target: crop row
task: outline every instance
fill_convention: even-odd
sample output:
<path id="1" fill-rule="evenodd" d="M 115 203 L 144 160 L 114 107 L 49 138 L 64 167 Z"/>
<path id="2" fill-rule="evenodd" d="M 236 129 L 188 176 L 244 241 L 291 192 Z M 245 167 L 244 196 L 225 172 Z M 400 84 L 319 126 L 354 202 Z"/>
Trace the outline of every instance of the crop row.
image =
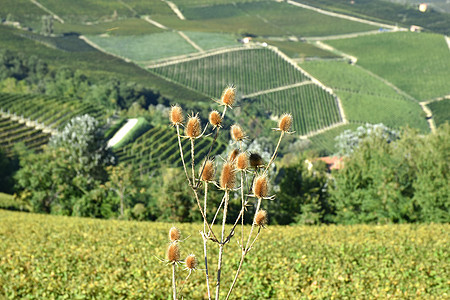
<path id="1" fill-rule="evenodd" d="M 274 226 L 269 224 L 261 233 L 251 252 L 246 258 L 232 297 L 239 299 L 449 299 L 448 279 L 450 274 L 448 266 L 450 243 L 448 238 L 449 224 L 390 225 L 316 226 Z M 0 210 L 1 225 L 0 230 L 0 293 L 8 298 L 21 299 L 26 298 L 49 299 L 59 298 L 146 299 L 168 299 L 171 295 L 171 267 L 155 258 L 164 258 L 168 244 L 167 232 L 173 224 L 180 228 L 183 239 L 189 237 L 180 244 L 181 259 L 192 253 L 201 258 L 203 251 L 203 241 L 198 233 L 203 225 L 186 223 L 180 224 L 102 220 L 13 212 Z M 221 298 L 225 298 L 239 260 L 241 251 L 234 237 L 225 249 L 222 276 Z M 206 292 L 204 266 L 200 258 L 198 270 L 192 273 L 179 296 L 188 299 L 202 299 Z M 179 283 L 186 278 L 187 273 L 182 266 L 177 269 Z M 214 258 L 218 252 L 218 248 L 208 242 L 208 253 Z M 210 264 L 210 278 L 216 278 L 215 264 Z M 232 226 L 226 226 L 227 233 Z M 245 227 L 247 234 L 251 228 Z"/>
<path id="2" fill-rule="evenodd" d="M 78 100 L 64 99 L 39 95 L 30 95 L 10 94 L 0 93 L 0 109 L 5 112 L 26 118 L 56 129 L 61 128 L 75 116 L 85 114 L 89 114 L 96 118 L 102 118 L 103 112 L 99 109 L 90 104 L 82 102 Z"/>
<path id="3" fill-rule="evenodd" d="M 252 99 L 256 103 L 262 106 L 265 110 L 274 115 L 279 116 L 284 113 L 290 112 L 294 116 L 293 130 L 302 135 L 331 125 L 342 121 L 335 96 L 329 93 L 320 87 L 314 84 L 305 85 L 272 93 L 268 94 L 264 94 Z"/>
<path id="4" fill-rule="evenodd" d="M 159 127 L 153 127 L 138 138 L 132 143 L 118 149 L 115 153 L 119 163 L 123 163 L 132 165 L 134 170 L 141 174 L 146 173 L 163 164 L 168 165 L 174 165 L 181 166 L 181 162 L 178 143 L 176 133 L 174 129 Z M 208 137 L 200 140 L 195 143 L 195 159 L 198 161 L 203 159 L 206 155 L 212 142 L 212 138 Z M 185 161 L 191 161 L 190 143 L 186 140 L 182 140 L 182 146 Z M 214 155 L 222 153 L 226 146 L 222 142 L 218 141 L 210 154 Z"/>
<path id="5" fill-rule="evenodd" d="M 193 60 L 156 68 L 151 70 L 164 77 L 188 87 L 201 92 L 211 97 L 215 97 L 221 94 L 224 86 L 232 84 L 236 85 L 241 94 L 248 94 L 304 81 L 308 78 L 278 55 L 269 49 L 261 48 L 255 49 L 245 49 L 238 51 L 233 51 Z"/>

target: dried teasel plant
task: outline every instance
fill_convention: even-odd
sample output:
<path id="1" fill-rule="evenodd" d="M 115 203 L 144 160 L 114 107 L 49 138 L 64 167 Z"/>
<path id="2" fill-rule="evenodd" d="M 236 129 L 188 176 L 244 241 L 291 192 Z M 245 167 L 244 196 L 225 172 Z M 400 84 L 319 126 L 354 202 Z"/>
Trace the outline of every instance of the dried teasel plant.
<path id="1" fill-rule="evenodd" d="M 226 300 L 230 297 L 241 270 L 245 258 L 252 248 L 257 240 L 262 228 L 267 224 L 268 214 L 266 210 L 261 209 L 263 200 L 273 199 L 269 194 L 269 168 L 276 158 L 280 143 L 284 134 L 290 134 L 293 121 L 291 114 L 286 114 L 282 116 L 275 130 L 281 133 L 274 152 L 269 162 L 264 162 L 260 154 L 245 152 L 243 141 L 248 138 L 241 126 L 235 124 L 228 128 L 224 128 L 224 121 L 228 107 L 232 108 L 236 102 L 236 88 L 228 85 L 223 92 L 220 99 L 216 101 L 223 109 L 221 113 L 216 110 L 212 110 L 208 117 L 211 132 L 205 135 L 208 124 L 202 129 L 200 118 L 196 115 L 188 116 L 186 124 L 183 123 L 184 119 L 181 107 L 177 105 L 173 106 L 170 113 L 170 121 L 177 131 L 180 156 L 186 176 L 186 180 L 192 191 L 203 220 L 203 228 L 200 232 L 203 242 L 204 272 L 208 299 L 219 299 L 221 295 L 221 277 L 225 247 L 235 236 L 236 226 L 241 225 L 241 234 L 237 241 L 240 245 L 241 255 L 232 283 L 226 295 Z M 232 140 L 240 146 L 230 152 L 217 175 L 214 157 L 210 156 L 215 146 L 221 129 L 229 129 Z M 180 233 L 174 226 L 170 231 L 169 236 L 172 255 L 167 254 L 168 262 L 173 265 L 175 275 L 175 266 L 180 263 L 179 247 Z M 215 287 L 215 293 L 213 296 L 210 274 L 213 269 L 207 262 L 211 260 L 208 250 L 208 243 L 216 243 L 219 248 L 217 260 Z M 195 141 L 210 135 L 214 136 L 205 158 L 200 163 L 196 160 Z M 207 215 L 208 207 L 208 187 L 217 188 L 223 195 L 222 200 L 213 215 Z M 228 205 L 232 194 L 240 194 L 241 208 L 238 214 L 233 216 L 228 216 Z M 187 164 L 184 158 L 181 138 L 189 139 L 191 146 L 191 174 L 189 174 Z M 199 260 L 193 255 L 189 255 L 184 262 L 185 268 L 189 273 L 185 281 L 186 283 L 192 271 L 198 269 Z M 244 215 L 250 205 L 255 207 L 253 221 L 249 230 L 244 227 Z M 219 215 L 222 215 L 221 230 L 217 233 L 212 229 Z M 225 225 L 227 221 L 232 223 L 231 230 L 225 231 Z M 173 280 L 174 300 L 177 296 L 174 274 Z M 184 128 L 184 137 L 180 133 L 180 127 Z M 204 197 L 203 206 L 200 199 Z M 198 170 L 197 174 L 194 170 Z"/>

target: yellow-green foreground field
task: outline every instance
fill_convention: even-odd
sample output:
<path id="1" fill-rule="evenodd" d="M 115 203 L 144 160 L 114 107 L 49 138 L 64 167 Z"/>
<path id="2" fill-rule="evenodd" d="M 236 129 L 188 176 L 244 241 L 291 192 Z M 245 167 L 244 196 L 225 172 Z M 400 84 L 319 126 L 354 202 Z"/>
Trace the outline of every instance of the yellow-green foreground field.
<path id="1" fill-rule="evenodd" d="M 268 226 L 248 258 L 234 292 L 236 298 L 254 299 L 343 298 L 358 299 L 383 298 L 436 298 L 441 299 L 450 297 L 450 225 L 431 225 L 344 226 L 294 227 Z M 202 224 L 173 224 L 101 220 L 38 215 L 0 210 L 0 294 L 10 298 L 67 298 L 71 299 L 90 298 L 138 299 L 149 298 L 167 299 L 171 297 L 171 268 L 154 257 L 164 258 L 168 242 L 167 233 L 171 225 L 177 225 L 185 237 L 192 235 L 181 244 L 182 258 L 193 252 L 201 259 L 203 249 L 201 239 L 198 233 Z M 222 292 L 226 293 L 232 279 L 239 257 L 236 236 L 225 250 Z M 191 277 L 184 287 L 183 293 L 186 299 L 197 299 L 205 296 L 204 273 L 199 269 Z M 180 266 L 178 282 L 182 282 L 187 273 Z M 217 246 L 210 242 L 210 251 L 217 253 Z M 212 259 L 211 264 L 215 266 L 216 261 Z"/>

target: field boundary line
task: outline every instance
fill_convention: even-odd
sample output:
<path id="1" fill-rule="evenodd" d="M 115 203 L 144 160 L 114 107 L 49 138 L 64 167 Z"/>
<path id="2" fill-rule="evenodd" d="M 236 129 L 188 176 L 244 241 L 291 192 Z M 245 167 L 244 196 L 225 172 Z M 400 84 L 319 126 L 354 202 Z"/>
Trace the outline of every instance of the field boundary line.
<path id="1" fill-rule="evenodd" d="M 346 59 L 350 60 L 351 63 L 355 65 L 358 60 L 358 58 L 356 57 L 343 52 L 321 41 L 316 41 L 312 44 L 324 50 L 329 51 L 338 55 Z"/>
<path id="2" fill-rule="evenodd" d="M 3 109 L 0 109 L 0 115 L 4 118 L 9 118 L 14 121 L 16 121 L 20 124 L 23 124 L 28 127 L 33 128 L 37 130 L 40 130 L 45 133 L 50 133 L 48 134 L 54 135 L 58 134 L 58 131 L 52 128 L 47 126 L 43 123 L 40 123 L 36 121 L 34 121 L 28 118 L 23 117 L 22 115 L 20 116 L 13 113 L 3 111 Z"/>
<path id="3" fill-rule="evenodd" d="M 445 38 L 445 40 L 450 51 L 450 38 L 448 36 L 444 36 Z"/>
<path id="4" fill-rule="evenodd" d="M 309 80 L 305 81 L 279 87 L 271 89 L 269 89 L 253 93 L 241 96 L 243 97 L 241 98 L 251 98 L 262 95 L 276 92 L 284 90 L 293 88 L 298 87 L 309 84 L 314 84 L 313 81 Z"/>
<path id="5" fill-rule="evenodd" d="M 419 102 L 419 104 L 424 112 L 425 112 L 427 119 L 427 121 L 429 125 L 431 132 L 434 133 L 436 132 L 436 126 L 434 121 L 433 118 L 432 112 L 427 106 L 428 103 L 426 102 Z"/>
<path id="6" fill-rule="evenodd" d="M 311 80 L 312 82 L 320 87 L 329 93 L 334 96 L 338 106 L 339 112 L 341 118 L 343 123 L 348 123 L 342 103 L 339 97 L 334 93 L 333 89 L 327 86 L 307 72 L 299 66 L 296 62 L 281 51 L 276 47 L 274 46 L 270 46 L 270 45 L 266 47 L 268 48 L 276 53 L 282 58 L 289 63 L 296 69 Z"/>
<path id="7" fill-rule="evenodd" d="M 40 3 L 35 0 L 30 0 L 31 2 L 43 10 L 52 15 L 52 17 L 59 21 L 62 24 L 64 24 L 64 20 L 47 8 Z"/>
<path id="8" fill-rule="evenodd" d="M 170 1 L 164 0 L 163 0 L 172 10 L 180 20 L 186 20 L 186 19 L 176 4 Z"/>
<path id="9" fill-rule="evenodd" d="M 341 34 L 328 36 L 324 36 L 320 37 L 321 36 L 311 37 L 305 37 L 304 39 L 307 41 L 319 41 L 334 40 L 341 39 L 356 38 L 356 37 L 372 35 L 386 33 L 386 32 L 378 30 L 371 30 L 373 31 L 357 32 L 358 33 Z M 393 30 L 392 32 L 396 31 L 397 30 Z"/>
<path id="10" fill-rule="evenodd" d="M 204 50 L 189 38 L 186 34 L 181 31 L 177 31 L 178 34 L 192 46 L 197 50 L 200 52 L 204 52 Z"/>
<path id="11" fill-rule="evenodd" d="M 130 130 L 134 128 L 138 122 L 138 118 L 132 118 L 127 120 L 127 121 L 114 135 L 107 143 L 107 147 L 112 147 L 118 143 L 123 140 L 123 139 L 130 131 Z"/>
<path id="12" fill-rule="evenodd" d="M 214 49 L 210 51 L 206 51 L 199 53 L 195 53 L 187 54 L 179 56 L 175 56 L 157 61 L 153 63 L 146 66 L 146 68 L 151 69 L 162 67 L 189 61 L 196 60 L 204 58 L 211 56 L 225 53 L 251 49 L 260 48 L 256 46 L 252 47 L 253 46 L 247 47 L 240 46 L 236 47 L 228 48 L 230 47 Z"/>
<path id="13" fill-rule="evenodd" d="M 139 15 L 136 10 L 133 9 L 130 5 L 126 3 L 121 0 L 118 0 L 118 2 L 119 2 L 124 6 L 127 8 L 133 13 L 137 16 Z"/>
<path id="14" fill-rule="evenodd" d="M 87 38 L 86 36 L 82 35 L 80 35 L 79 38 L 80 39 L 84 41 L 92 47 L 101 52 L 106 54 L 120 59 L 123 60 L 128 63 L 132 63 L 136 64 L 136 63 L 129 59 L 107 51 L 92 41 Z"/>
<path id="15" fill-rule="evenodd" d="M 168 30 L 169 28 L 158 22 L 153 20 L 148 16 L 143 16 L 143 19 L 149 23 L 161 29 Z"/>
<path id="16" fill-rule="evenodd" d="M 308 5 L 297 2 L 290 0 L 288 0 L 287 3 L 296 6 L 306 9 L 312 10 L 319 13 L 330 16 L 345 19 L 370 25 L 379 27 L 383 27 L 398 31 L 406 31 L 407 29 L 405 28 L 391 25 L 378 22 L 372 21 L 347 15 L 328 11 Z"/>
<path id="17" fill-rule="evenodd" d="M 338 127 L 348 124 L 348 122 L 339 122 L 329 126 L 313 131 L 309 132 L 308 134 L 299 136 L 300 139 L 307 139 L 325 132 Z"/>

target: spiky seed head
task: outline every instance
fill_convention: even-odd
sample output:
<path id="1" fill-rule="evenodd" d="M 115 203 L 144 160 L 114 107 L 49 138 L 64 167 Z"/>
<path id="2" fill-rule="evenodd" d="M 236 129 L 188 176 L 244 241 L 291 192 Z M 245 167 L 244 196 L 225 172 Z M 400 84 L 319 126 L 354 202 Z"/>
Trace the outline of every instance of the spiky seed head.
<path id="1" fill-rule="evenodd" d="M 234 166 L 232 162 L 225 162 L 223 166 L 221 175 L 220 180 L 220 185 L 222 189 L 230 189 L 234 188 L 235 184 L 235 170 Z"/>
<path id="2" fill-rule="evenodd" d="M 180 125 L 183 121 L 184 117 L 183 119 L 182 109 L 180 106 L 176 105 L 175 105 L 171 107 L 170 116 L 171 123 L 174 125 Z"/>
<path id="3" fill-rule="evenodd" d="M 249 159 L 247 153 L 243 152 L 239 154 L 236 159 L 236 168 L 240 170 L 244 170 L 248 168 L 249 163 Z"/>
<path id="4" fill-rule="evenodd" d="M 201 127 L 199 118 L 196 116 L 191 116 L 193 117 L 189 117 L 186 127 L 185 131 L 186 135 L 190 138 L 196 138 L 200 136 L 201 132 Z"/>
<path id="5" fill-rule="evenodd" d="M 279 130 L 285 132 L 289 132 L 290 129 L 292 125 L 293 119 L 291 114 L 284 114 L 281 116 L 281 120 L 279 122 Z"/>
<path id="6" fill-rule="evenodd" d="M 231 136 L 234 141 L 242 141 L 245 137 L 244 133 L 242 129 L 239 125 L 235 124 L 236 125 L 232 125 L 230 130 L 231 132 Z"/>
<path id="7" fill-rule="evenodd" d="M 204 165 L 203 172 L 201 175 L 201 180 L 206 182 L 213 181 L 214 179 L 215 170 L 213 161 L 211 160 L 207 160 Z M 202 172 L 202 169 L 199 170 Z M 202 168 L 202 165 L 201 167 Z"/>
<path id="8" fill-rule="evenodd" d="M 236 89 L 232 86 L 228 86 L 223 92 L 221 98 L 221 103 L 231 108 L 235 101 L 235 91 Z"/>
<path id="9" fill-rule="evenodd" d="M 261 198 L 267 197 L 268 193 L 268 183 L 267 176 L 263 174 L 256 177 L 253 186 L 253 192 L 256 197 L 260 199 Z"/>
<path id="10" fill-rule="evenodd" d="M 187 256 L 185 261 L 186 267 L 186 268 L 190 270 L 194 270 L 196 269 L 198 265 L 198 261 L 195 255 L 193 254 L 191 254 Z"/>
<path id="11" fill-rule="evenodd" d="M 256 215 L 255 218 L 255 224 L 258 226 L 265 226 L 267 224 L 268 218 L 267 211 L 265 210 L 259 210 Z"/>
<path id="12" fill-rule="evenodd" d="M 174 242 L 180 240 L 181 236 L 180 230 L 179 229 L 175 227 L 171 227 L 169 231 L 169 238 L 171 242 Z"/>
<path id="13" fill-rule="evenodd" d="M 249 157 L 250 165 L 251 167 L 255 168 L 255 169 L 264 165 L 264 163 L 262 157 L 257 153 L 251 153 Z"/>
<path id="14" fill-rule="evenodd" d="M 228 161 L 233 162 L 235 161 L 237 156 L 238 156 L 239 152 L 239 149 L 234 149 L 234 150 L 230 152 L 228 159 Z"/>
<path id="15" fill-rule="evenodd" d="M 221 126 L 220 125 L 222 121 L 222 118 L 219 112 L 215 110 L 213 110 L 209 115 L 209 121 L 213 127 Z"/>
<path id="16" fill-rule="evenodd" d="M 170 244 L 167 251 L 167 258 L 169 262 L 175 263 L 179 261 L 180 259 L 180 250 L 177 242 Z"/>

